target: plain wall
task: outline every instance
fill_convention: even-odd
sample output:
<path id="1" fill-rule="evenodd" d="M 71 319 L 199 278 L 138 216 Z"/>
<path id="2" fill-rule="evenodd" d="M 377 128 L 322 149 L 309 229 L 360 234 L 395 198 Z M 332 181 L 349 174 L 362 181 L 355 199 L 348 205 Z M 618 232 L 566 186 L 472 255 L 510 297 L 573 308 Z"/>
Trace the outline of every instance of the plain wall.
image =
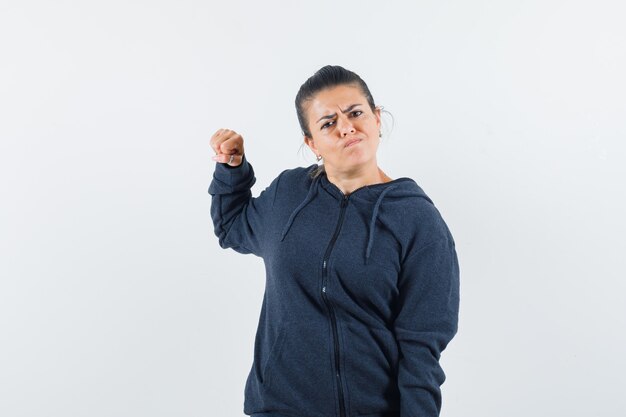
<path id="1" fill-rule="evenodd" d="M 626 415 L 626 313 L 625 198 L 626 160 L 626 7 L 622 1 L 314 1 L 107 1 L 1 1 L 0 13 L 0 416 L 77 416 L 242 416 L 244 383 L 252 362 L 254 338 L 264 287 L 263 259 L 220 248 L 212 229 L 208 188 L 215 164 L 208 141 L 217 128 L 230 128 L 244 135 L 247 156 L 257 174 L 255 197 L 283 169 L 314 164 L 314 154 L 303 144 L 293 102 L 299 86 L 324 64 L 341 65 L 358 73 L 367 82 L 377 103 L 389 110 L 377 161 L 390 177 L 413 177 L 435 202 L 455 237 L 461 270 L 460 330 L 440 359 L 448 380 L 443 384 L 443 417 L 614 417 Z"/>

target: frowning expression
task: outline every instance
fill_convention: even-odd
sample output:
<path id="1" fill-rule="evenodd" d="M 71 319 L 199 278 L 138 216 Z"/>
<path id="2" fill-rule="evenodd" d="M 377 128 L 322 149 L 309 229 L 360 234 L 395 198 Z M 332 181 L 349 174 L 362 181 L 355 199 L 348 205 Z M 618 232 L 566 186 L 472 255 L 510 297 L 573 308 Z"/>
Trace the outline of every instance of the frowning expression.
<path id="1" fill-rule="evenodd" d="M 324 158 L 324 164 L 338 170 L 349 170 L 359 165 L 370 164 L 376 164 L 376 154 L 379 143 L 380 117 L 380 108 L 372 110 L 368 103 L 367 99 L 358 86 L 354 85 L 342 85 L 320 91 L 308 104 L 306 110 L 308 125 L 312 138 L 305 137 L 305 141 L 314 153 Z"/>

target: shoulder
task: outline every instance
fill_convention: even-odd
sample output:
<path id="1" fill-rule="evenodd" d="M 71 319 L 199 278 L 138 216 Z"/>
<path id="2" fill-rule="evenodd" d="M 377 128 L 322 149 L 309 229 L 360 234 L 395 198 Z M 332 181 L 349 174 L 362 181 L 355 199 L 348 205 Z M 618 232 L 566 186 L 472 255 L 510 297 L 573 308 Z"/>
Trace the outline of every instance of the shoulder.
<path id="1" fill-rule="evenodd" d="M 313 179 L 311 176 L 312 172 L 317 165 L 318 164 L 314 164 L 307 167 L 300 167 L 289 168 L 284 170 L 277 176 L 275 180 L 276 182 L 280 181 L 281 185 L 286 184 L 289 186 L 296 186 L 297 184 L 301 184 L 307 186 L 310 184 Z"/>
<path id="2" fill-rule="evenodd" d="M 299 177 L 301 178 L 306 177 L 310 177 L 310 176 L 312 172 L 318 165 L 317 164 L 313 164 L 306 167 L 304 167 L 300 166 L 284 170 L 283 173 L 291 177 Z"/>
<path id="3" fill-rule="evenodd" d="M 308 167 L 295 167 L 282 170 L 272 181 L 269 188 L 275 196 L 275 200 L 282 202 L 286 202 L 286 200 L 297 199 L 303 192 L 306 196 L 312 180 L 310 174 L 315 166 L 312 165 Z"/>
<path id="4" fill-rule="evenodd" d="M 396 221 L 402 224 L 402 231 L 408 243 L 408 247 L 414 250 L 433 243 L 439 241 L 447 240 L 454 244 L 454 240 L 448 226 L 435 202 L 420 185 L 411 178 L 407 178 L 406 181 L 402 181 L 402 185 L 390 193 L 391 201 L 387 202 L 392 206 L 395 206 L 393 211 L 397 216 Z"/>

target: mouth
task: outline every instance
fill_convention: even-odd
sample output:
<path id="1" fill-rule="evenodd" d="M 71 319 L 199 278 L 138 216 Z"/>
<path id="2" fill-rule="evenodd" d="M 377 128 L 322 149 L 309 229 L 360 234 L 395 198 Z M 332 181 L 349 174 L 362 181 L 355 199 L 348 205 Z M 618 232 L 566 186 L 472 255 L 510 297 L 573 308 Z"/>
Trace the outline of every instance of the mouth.
<path id="1" fill-rule="evenodd" d="M 348 141 L 345 146 L 346 147 L 348 147 L 360 142 L 361 142 L 361 139 L 355 139 Z"/>

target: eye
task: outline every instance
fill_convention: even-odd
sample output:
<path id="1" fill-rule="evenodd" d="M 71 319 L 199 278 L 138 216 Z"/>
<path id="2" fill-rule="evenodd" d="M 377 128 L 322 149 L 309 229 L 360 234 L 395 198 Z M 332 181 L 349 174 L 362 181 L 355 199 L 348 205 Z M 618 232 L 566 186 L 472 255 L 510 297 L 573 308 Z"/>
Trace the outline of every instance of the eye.
<path id="1" fill-rule="evenodd" d="M 351 112 L 351 114 L 355 117 L 359 117 L 359 116 L 364 113 L 360 110 L 356 110 Z M 327 122 L 327 123 L 321 126 L 321 129 L 325 129 L 333 124 L 331 122 Z"/>
<path id="2" fill-rule="evenodd" d="M 321 126 L 321 129 L 325 129 L 327 127 L 331 125 L 331 122 L 329 122 Z"/>

